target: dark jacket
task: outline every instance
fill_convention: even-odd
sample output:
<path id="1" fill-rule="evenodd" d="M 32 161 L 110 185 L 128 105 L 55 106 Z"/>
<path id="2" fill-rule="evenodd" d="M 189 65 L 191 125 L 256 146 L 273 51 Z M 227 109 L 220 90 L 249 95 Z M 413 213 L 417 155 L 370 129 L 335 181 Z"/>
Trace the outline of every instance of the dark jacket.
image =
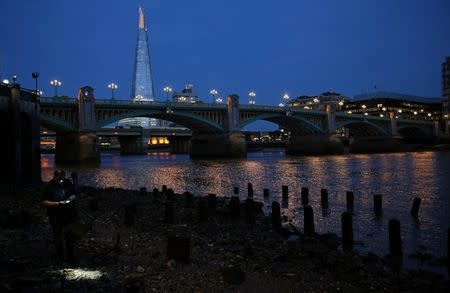
<path id="1" fill-rule="evenodd" d="M 73 184 L 66 178 L 62 184 L 53 179 L 45 185 L 42 196 L 41 200 L 60 201 L 69 199 L 70 196 L 75 194 L 75 190 Z M 76 217 L 76 212 L 75 207 L 73 203 L 69 203 L 69 204 L 47 207 L 47 213 L 50 218 L 54 218 L 57 217 L 63 219 L 70 220 Z"/>

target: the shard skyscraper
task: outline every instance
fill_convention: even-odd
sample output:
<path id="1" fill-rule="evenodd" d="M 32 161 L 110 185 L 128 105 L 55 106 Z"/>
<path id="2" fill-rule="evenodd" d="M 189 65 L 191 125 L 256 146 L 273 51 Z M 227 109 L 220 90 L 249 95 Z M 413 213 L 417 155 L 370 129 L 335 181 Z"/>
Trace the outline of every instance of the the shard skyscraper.
<path id="1" fill-rule="evenodd" d="M 133 74 L 131 97 L 134 102 L 145 101 L 154 101 L 154 94 L 152 76 L 150 54 L 147 32 L 148 28 L 145 19 L 143 8 L 139 6 L 139 12 L 138 31 Z M 130 118 L 122 120 L 121 124 L 146 127 L 158 126 L 159 123 L 157 119 L 138 117 L 140 118 Z"/>
<path id="2" fill-rule="evenodd" d="M 154 99 L 153 85 L 151 68 L 151 64 L 149 46 L 147 32 L 147 27 L 144 14 L 142 7 L 140 7 L 139 10 L 138 35 L 135 56 L 135 61 L 133 75 L 132 91 L 131 94 L 133 100 L 138 101 L 153 101 Z"/>

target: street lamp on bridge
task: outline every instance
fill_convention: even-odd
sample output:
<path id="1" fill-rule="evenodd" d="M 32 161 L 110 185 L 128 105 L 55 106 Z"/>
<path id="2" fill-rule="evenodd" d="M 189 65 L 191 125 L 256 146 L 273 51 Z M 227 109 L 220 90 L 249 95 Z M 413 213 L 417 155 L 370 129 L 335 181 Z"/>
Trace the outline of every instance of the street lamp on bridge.
<path id="1" fill-rule="evenodd" d="M 288 106 L 288 102 L 290 98 L 288 94 L 284 94 L 283 99 L 285 106 Z"/>
<path id="2" fill-rule="evenodd" d="M 109 85 L 108 83 L 108 88 L 112 89 L 111 90 L 112 98 L 112 100 L 115 100 L 115 91 L 118 87 L 119 86 L 115 83 L 110 83 Z"/>
<path id="3" fill-rule="evenodd" d="M 164 87 L 163 89 L 166 94 L 166 100 L 169 101 L 169 96 L 172 91 L 172 88 L 169 86 Z"/>
<path id="4" fill-rule="evenodd" d="M 39 72 L 32 72 L 32 77 L 35 81 L 35 91 L 37 95 L 39 95 L 38 84 L 38 82 Z"/>
<path id="5" fill-rule="evenodd" d="M 249 103 L 250 105 L 254 105 L 256 103 L 255 96 L 256 98 L 256 93 L 252 91 L 252 92 L 249 93 L 249 98 L 250 96 Z"/>
<path id="6" fill-rule="evenodd" d="M 284 94 L 283 99 L 282 97 L 282 102 L 280 102 L 278 106 L 281 107 L 288 106 L 289 96 L 288 94 Z"/>
<path id="7" fill-rule="evenodd" d="M 218 97 L 217 99 L 218 91 L 215 89 L 211 89 L 210 92 L 211 96 L 212 94 L 213 99 L 213 103 L 218 103 Z"/>
<path id="8" fill-rule="evenodd" d="M 59 96 L 57 94 L 57 88 L 61 86 L 62 85 L 61 81 L 54 79 L 56 80 L 52 80 L 50 83 L 53 87 L 54 85 L 55 93 L 55 97 Z"/>

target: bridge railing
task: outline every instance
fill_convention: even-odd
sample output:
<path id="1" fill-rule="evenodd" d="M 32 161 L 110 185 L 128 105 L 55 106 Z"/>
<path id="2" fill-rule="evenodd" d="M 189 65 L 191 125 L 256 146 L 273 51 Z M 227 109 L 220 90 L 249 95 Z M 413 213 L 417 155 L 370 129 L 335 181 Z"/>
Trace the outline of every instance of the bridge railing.
<path id="1" fill-rule="evenodd" d="M 74 98 L 64 97 L 40 97 L 40 103 L 43 104 L 64 104 L 71 103 L 69 104 L 74 104 L 78 101 Z"/>

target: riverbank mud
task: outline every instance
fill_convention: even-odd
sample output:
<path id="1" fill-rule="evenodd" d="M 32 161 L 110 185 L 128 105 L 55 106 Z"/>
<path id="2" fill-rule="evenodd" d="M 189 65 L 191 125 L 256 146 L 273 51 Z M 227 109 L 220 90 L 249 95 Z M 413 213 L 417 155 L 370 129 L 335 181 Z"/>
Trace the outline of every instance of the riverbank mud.
<path id="1" fill-rule="evenodd" d="M 254 202 L 251 209 L 246 201 L 240 201 L 239 213 L 230 209 L 230 198 L 209 196 L 191 198 L 190 194 L 174 194 L 169 191 L 161 192 L 136 191 L 112 188 L 102 189 L 79 187 L 79 196 L 76 203 L 81 218 L 89 229 L 85 235 L 82 226 L 78 231 L 83 237 L 77 242 L 77 263 L 58 262 L 53 244 L 53 236 L 43 207 L 40 202 L 40 191 L 31 189 L 22 191 L 15 195 L 4 195 L 0 198 L 2 211 L 0 237 L 0 291 L 5 292 L 16 290 L 39 292 L 55 291 L 76 292 L 349 292 L 445 292 L 450 289 L 449 279 L 435 273 L 399 270 L 388 261 L 373 254 L 365 255 L 343 251 L 340 238 L 333 234 L 305 237 L 300 229 L 285 223 L 279 234 L 273 231 L 271 218 L 264 215 L 261 211 L 262 204 Z M 169 239 L 176 240 L 175 244 L 169 244 Z"/>

